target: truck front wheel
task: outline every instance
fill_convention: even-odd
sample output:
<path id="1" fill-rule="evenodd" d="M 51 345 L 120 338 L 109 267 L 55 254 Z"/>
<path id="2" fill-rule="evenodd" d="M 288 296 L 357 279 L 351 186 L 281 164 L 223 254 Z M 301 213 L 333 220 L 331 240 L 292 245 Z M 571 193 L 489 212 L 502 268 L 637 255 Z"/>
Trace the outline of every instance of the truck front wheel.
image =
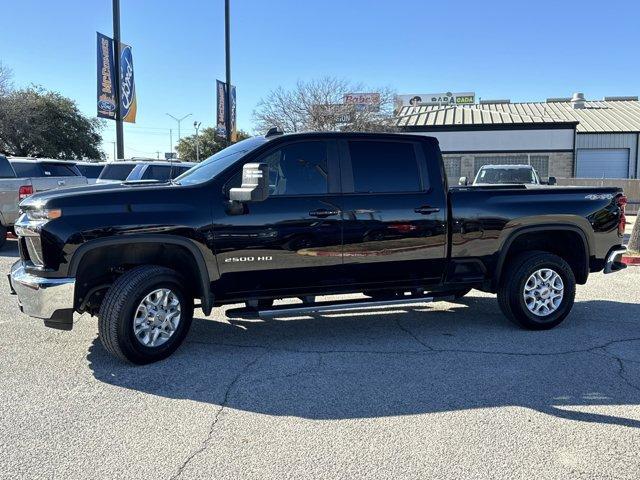
<path id="1" fill-rule="evenodd" d="M 99 313 L 99 336 L 105 349 L 122 360 L 137 364 L 147 364 L 166 358 L 180 346 L 187 334 L 193 318 L 193 299 L 185 291 L 183 287 L 186 283 L 178 273 L 168 268 L 156 266 L 141 266 L 128 271 L 118 278 L 108 291 L 101 305 Z"/>
<path id="2" fill-rule="evenodd" d="M 525 328 L 533 330 L 543 330 L 552 328 L 561 323 L 570 312 L 574 302 L 576 283 L 573 272 L 565 260 L 555 255 L 546 252 L 534 251 L 519 255 L 510 260 L 506 270 L 501 280 L 498 292 L 498 299 L 501 310 L 508 319 Z"/>

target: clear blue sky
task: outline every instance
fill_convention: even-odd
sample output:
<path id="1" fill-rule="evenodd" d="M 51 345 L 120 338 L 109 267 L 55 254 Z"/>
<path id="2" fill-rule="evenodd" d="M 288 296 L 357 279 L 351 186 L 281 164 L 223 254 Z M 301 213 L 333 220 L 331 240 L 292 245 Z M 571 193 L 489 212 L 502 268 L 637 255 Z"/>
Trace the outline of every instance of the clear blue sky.
<path id="1" fill-rule="evenodd" d="M 540 100 L 550 96 L 566 96 L 582 90 L 589 99 L 610 95 L 640 95 L 640 4 L 636 0 L 600 2 L 563 0 L 528 2 L 500 1 L 348 0 L 232 0 L 232 34 L 233 82 L 238 88 L 238 127 L 252 131 L 251 114 L 260 98 L 277 86 L 291 87 L 299 79 L 306 80 L 325 75 L 343 77 L 372 86 L 390 86 L 399 93 L 455 91 L 474 91 L 481 98 L 510 98 L 515 101 Z M 121 0 L 123 41 L 133 46 L 139 116 L 134 126 L 125 125 L 126 156 L 154 155 L 169 150 L 169 127 L 177 138 L 176 123 L 165 115 L 166 111 L 178 116 L 194 113 L 183 125 L 182 135 L 193 133 L 193 118 L 207 126 L 214 125 L 215 78 L 224 79 L 224 0 Z M 2 16 L 0 28 L 0 61 L 13 69 L 16 86 L 38 84 L 73 98 L 86 115 L 96 115 L 96 30 L 111 36 L 111 0 L 0 0 Z M 111 155 L 115 131 L 112 121 L 103 132 L 105 152 Z"/>

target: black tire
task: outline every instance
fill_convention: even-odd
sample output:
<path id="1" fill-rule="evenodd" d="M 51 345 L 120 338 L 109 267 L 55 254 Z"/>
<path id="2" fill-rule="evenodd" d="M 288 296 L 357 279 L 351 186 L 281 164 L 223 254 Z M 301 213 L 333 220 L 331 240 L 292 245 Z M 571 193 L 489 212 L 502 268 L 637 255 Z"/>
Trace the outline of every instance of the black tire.
<path id="1" fill-rule="evenodd" d="M 570 312 L 574 304 L 576 285 L 574 274 L 567 262 L 563 259 L 553 254 L 540 251 L 534 251 L 521 254 L 512 259 L 502 277 L 497 293 L 499 305 L 504 315 L 511 321 L 524 328 L 532 330 L 545 330 L 553 328 L 562 322 Z M 564 287 L 562 300 L 554 311 L 545 315 L 537 315 L 530 311 L 523 296 L 525 286 L 530 276 L 540 269 L 551 269 L 560 276 Z"/>
<path id="2" fill-rule="evenodd" d="M 180 346 L 187 334 L 193 318 L 193 298 L 188 295 L 183 286 L 187 283 L 176 271 L 167 268 L 158 266 L 141 266 L 128 271 L 118 278 L 108 291 L 100 307 L 98 327 L 100 340 L 107 351 L 122 360 L 136 364 L 148 364 L 168 357 Z M 180 321 L 175 331 L 163 344 L 156 347 L 149 347 L 142 344 L 135 336 L 133 326 L 136 311 L 142 300 L 150 293 L 159 288 L 168 288 L 172 290 L 179 300 L 181 310 Z"/>
<path id="3" fill-rule="evenodd" d="M 0 249 L 3 247 L 6 242 L 7 230 L 6 226 L 0 225 Z"/>

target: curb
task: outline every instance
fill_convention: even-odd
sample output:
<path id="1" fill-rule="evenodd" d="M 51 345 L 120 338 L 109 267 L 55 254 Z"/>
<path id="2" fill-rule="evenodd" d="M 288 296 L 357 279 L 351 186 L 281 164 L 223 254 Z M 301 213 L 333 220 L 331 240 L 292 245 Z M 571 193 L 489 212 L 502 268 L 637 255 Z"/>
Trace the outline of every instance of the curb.
<path id="1" fill-rule="evenodd" d="M 626 264 L 627 265 L 640 266 L 640 257 L 623 256 L 622 259 L 622 263 Z"/>

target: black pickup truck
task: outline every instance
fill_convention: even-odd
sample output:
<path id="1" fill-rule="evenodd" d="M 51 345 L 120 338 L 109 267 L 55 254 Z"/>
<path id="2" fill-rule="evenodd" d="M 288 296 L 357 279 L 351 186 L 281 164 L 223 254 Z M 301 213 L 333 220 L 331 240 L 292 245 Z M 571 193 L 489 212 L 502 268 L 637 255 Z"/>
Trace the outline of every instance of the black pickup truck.
<path id="1" fill-rule="evenodd" d="M 21 203 L 22 214 L 16 224 L 20 255 L 8 278 L 23 312 L 55 328 L 71 330 L 74 311 L 99 316 L 99 336 L 108 352 L 134 363 L 147 363 L 169 356 L 182 342 L 190 328 L 195 303 L 208 315 L 215 306 L 245 302 L 245 307 L 227 311 L 227 315 L 269 317 L 376 305 L 407 304 L 464 296 L 471 288 L 496 293 L 503 314 L 528 329 L 547 329 L 559 324 L 571 311 L 577 284 L 585 284 L 590 272 L 612 272 L 622 268 L 625 197 L 619 188 L 574 188 L 514 185 L 459 187 L 449 189 L 437 140 L 426 136 L 391 134 L 315 133 L 285 135 L 273 130 L 265 136 L 248 139 L 223 150 L 181 176 L 165 183 L 133 182 L 82 187 L 33 195 Z M 316 301 L 316 296 L 362 292 L 367 298 L 338 302 Z M 301 299 L 296 303 L 273 304 L 279 298 Z"/>

